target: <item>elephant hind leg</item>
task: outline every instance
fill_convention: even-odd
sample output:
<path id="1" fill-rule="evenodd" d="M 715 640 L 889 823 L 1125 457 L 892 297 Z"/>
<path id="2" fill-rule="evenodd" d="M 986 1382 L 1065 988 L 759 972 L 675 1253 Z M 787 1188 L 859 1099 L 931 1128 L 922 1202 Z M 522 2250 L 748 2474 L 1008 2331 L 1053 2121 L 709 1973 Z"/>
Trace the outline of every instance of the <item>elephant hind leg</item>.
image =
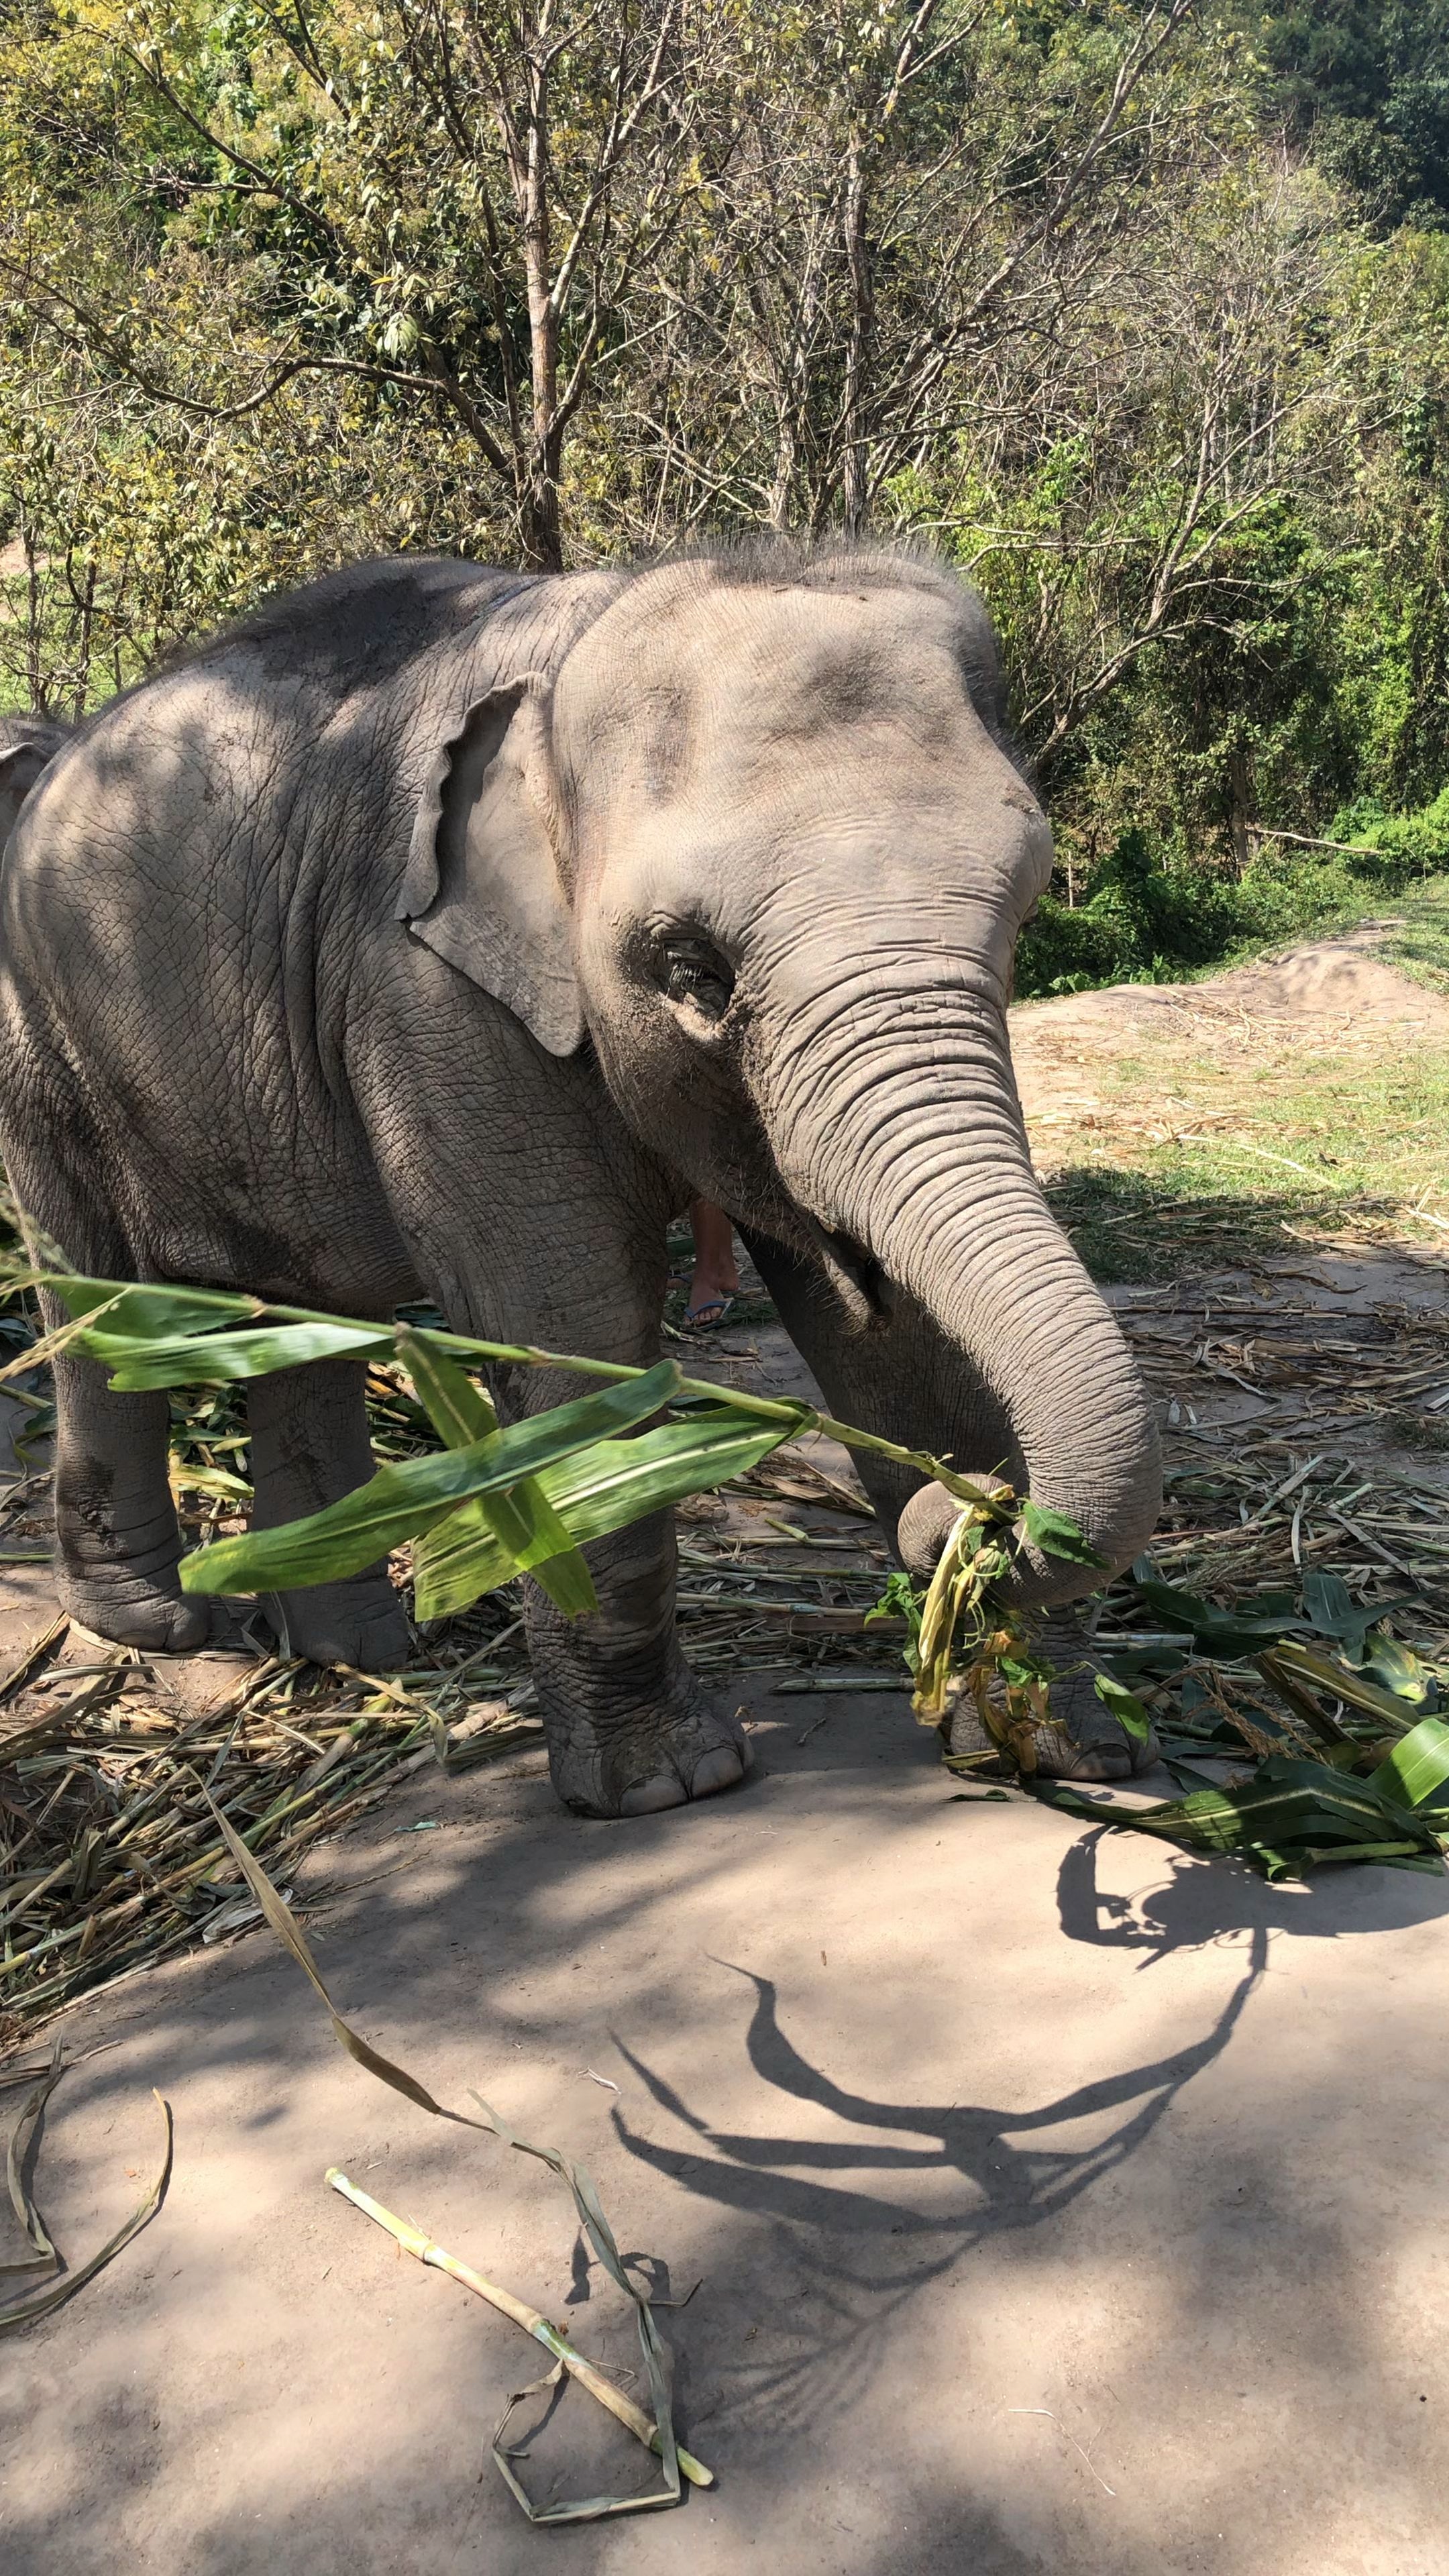
<path id="1" fill-rule="evenodd" d="M 117 1643 L 154 1653 L 193 1651 L 227 1632 L 228 1618 L 220 1606 L 182 1595 L 178 1572 L 182 1544 L 169 1482 L 170 1410 L 166 1393 L 118 1394 L 110 1389 L 104 1367 L 64 1349 L 52 1361 L 57 1425 L 53 1452 L 58 1591 L 61 1606 L 83 1626 Z M 29 1085 L 52 1103 L 56 1132 L 66 1138 L 70 1151 L 35 1155 L 10 1133 L 4 1139 L 8 1178 L 18 1205 L 63 1247 L 76 1268 L 89 1276 L 122 1280 L 140 1275 L 121 1222 L 97 1197 L 95 1175 L 108 1168 L 106 1152 L 68 1090 L 64 1065 L 45 1057 L 38 1065 L 10 1067 L 15 1096 L 23 1097 Z M 70 1320 L 60 1301 L 42 1290 L 39 1303 L 47 1332 Z"/>
<path id="2" fill-rule="evenodd" d="M 322 1510 L 368 1479 L 374 1467 L 366 1416 L 364 1368 L 351 1360 L 320 1361 L 248 1383 L 248 1408 L 254 1500 L 252 1528 L 269 1528 Z M 369 1672 L 405 1665 L 412 1649 L 409 1622 L 383 1562 L 347 1579 L 270 1596 L 263 1605 L 283 1650 L 323 1665 L 347 1664 Z"/>
<path id="3" fill-rule="evenodd" d="M 177 1573 L 182 1545 L 168 1479 L 169 1403 L 164 1393 L 115 1395 L 99 1365 L 63 1351 L 53 1363 L 57 1412 L 55 1503 L 61 1605 L 82 1625 L 115 1642 L 153 1652 L 186 1652 L 205 1645 L 219 1623 L 209 1604 L 183 1596 Z"/>

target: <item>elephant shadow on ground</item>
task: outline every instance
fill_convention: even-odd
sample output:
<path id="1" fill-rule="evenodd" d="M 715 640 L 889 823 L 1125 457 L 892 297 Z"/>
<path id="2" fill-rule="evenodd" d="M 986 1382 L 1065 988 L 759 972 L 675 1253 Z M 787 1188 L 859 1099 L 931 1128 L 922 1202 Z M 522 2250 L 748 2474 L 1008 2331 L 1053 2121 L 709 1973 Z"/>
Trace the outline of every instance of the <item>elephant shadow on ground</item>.
<path id="1" fill-rule="evenodd" d="M 1102 1889 L 1097 1872 L 1101 1850 L 1116 1840 L 1110 1828 L 1098 1828 L 1073 1841 L 1063 1856 L 1057 1879 L 1058 1918 L 1068 1940 L 1137 1954 L 1144 1969 L 1176 1952 L 1264 1939 L 1278 1933 L 1327 1941 L 1408 1928 L 1449 1914 L 1449 1875 L 1362 1865 L 1319 1871 L 1307 1880 L 1269 1883 L 1241 1863 L 1182 1852 L 1155 1853 L 1149 1865 L 1156 1881 L 1125 1895 Z"/>
<path id="2" fill-rule="evenodd" d="M 899 2103 L 849 2091 L 804 2056 L 781 2026 L 774 1984 L 741 1968 L 756 1994 L 746 2045 L 751 2067 L 771 2094 L 824 2113 L 844 2125 L 841 2137 L 778 2133 L 755 2136 L 718 2128 L 615 2032 L 615 2045 L 661 2111 L 688 2134 L 687 2148 L 644 2135 L 621 2107 L 611 2117 L 625 2152 L 703 2200 L 769 2227 L 777 2295 L 770 2315 L 753 2314 L 747 2331 L 755 2357 L 744 2352 L 717 2395 L 742 2414 L 816 2423 L 854 2397 L 886 2340 L 881 2330 L 894 2315 L 988 2239 L 1043 2226 L 1120 2169 L 1152 2136 L 1186 2086 L 1224 2052 L 1267 1965 L 1267 1931 L 1257 1931 L 1243 1972 L 1206 2035 L 1169 2055 L 1079 2086 L 1034 2108 L 1019 2111 L 985 2103 Z M 1074 2126 L 1089 2131 L 1078 2142 L 1060 2135 Z"/>

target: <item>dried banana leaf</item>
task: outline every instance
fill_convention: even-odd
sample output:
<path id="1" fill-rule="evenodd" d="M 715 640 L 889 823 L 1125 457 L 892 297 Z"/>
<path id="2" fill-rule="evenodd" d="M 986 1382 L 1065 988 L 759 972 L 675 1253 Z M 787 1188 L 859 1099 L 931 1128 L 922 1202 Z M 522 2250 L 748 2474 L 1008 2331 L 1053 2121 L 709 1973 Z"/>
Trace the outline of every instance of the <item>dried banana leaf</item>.
<path id="1" fill-rule="evenodd" d="M 427 2113 L 464 2126 L 489 2130 L 508 2146 L 545 2162 L 569 2186 L 578 2219 L 606 2272 L 634 2306 L 663 2475 L 663 2486 L 640 2496 L 588 2498 L 546 2508 L 535 2506 L 523 2490 L 500 2440 L 515 2399 L 505 2413 L 494 2439 L 494 2458 L 506 2482 L 530 2520 L 542 2524 L 595 2520 L 678 2504 L 682 2494 L 680 2461 L 673 2425 L 669 2381 L 669 2349 L 657 2330 L 649 2299 L 628 2276 L 590 2174 L 560 2151 L 521 2140 L 476 2092 L 472 2096 L 482 2116 L 479 2121 L 440 2105 L 417 2079 L 372 2048 L 336 2011 L 306 1939 L 283 1898 L 223 1815 L 213 1806 L 213 1817 L 272 1930 L 308 1978 L 327 2011 L 336 2039 L 353 2060 Z"/>

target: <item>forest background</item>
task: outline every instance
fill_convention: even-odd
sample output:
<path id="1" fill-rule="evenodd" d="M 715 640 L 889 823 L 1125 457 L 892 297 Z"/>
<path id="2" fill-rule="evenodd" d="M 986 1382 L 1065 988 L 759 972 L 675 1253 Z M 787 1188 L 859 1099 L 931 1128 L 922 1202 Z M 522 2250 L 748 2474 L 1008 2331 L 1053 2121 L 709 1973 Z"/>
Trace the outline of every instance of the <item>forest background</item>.
<path id="1" fill-rule="evenodd" d="M 1058 833 L 1057 881 L 1023 944 L 1019 988 L 1038 992 L 1213 963 L 1239 944 L 1351 917 L 1449 861 L 1449 0 L 1250 0 L 1219 10 L 1181 0 L 357 0 L 0 0 L 0 703 L 76 715 L 258 596 L 365 553 L 417 548 L 539 566 L 580 565 L 751 530 L 923 536 L 983 588 L 1003 639 L 1017 725 Z"/>

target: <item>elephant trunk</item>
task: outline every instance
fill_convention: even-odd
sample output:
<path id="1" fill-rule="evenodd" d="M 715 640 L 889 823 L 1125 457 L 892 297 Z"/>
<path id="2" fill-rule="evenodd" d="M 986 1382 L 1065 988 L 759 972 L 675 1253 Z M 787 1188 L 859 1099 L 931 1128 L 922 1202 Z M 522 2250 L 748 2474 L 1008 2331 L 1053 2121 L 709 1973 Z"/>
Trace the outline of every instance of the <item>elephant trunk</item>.
<path id="1" fill-rule="evenodd" d="M 878 977 L 868 1005 L 868 1030 L 838 983 L 831 1027 L 779 1051 L 772 1129 L 782 1172 L 798 1200 L 832 1236 L 847 1238 L 880 1268 L 887 1319 L 861 1333 L 852 1377 L 869 1379 L 872 1334 L 891 1340 L 894 1305 L 916 1308 L 949 1382 L 916 1394 L 913 1441 L 968 1471 L 997 1468 L 1040 1503 L 1070 1514 L 1114 1571 L 1144 1547 L 1161 1505 L 1160 1463 L 1153 1409 L 1118 1325 L 1048 1210 L 1031 1168 L 1000 1007 L 991 997 L 919 986 L 880 1007 Z M 932 1563 L 956 1509 L 938 1486 L 915 1496 L 902 1515 L 899 1544 L 908 1563 Z M 1090 1587 L 1079 1570 L 1043 1561 L 1022 1568 L 1023 1588 L 1036 1600 L 1068 1597 Z M 863 963 L 845 978 L 858 997 L 871 980 Z"/>

